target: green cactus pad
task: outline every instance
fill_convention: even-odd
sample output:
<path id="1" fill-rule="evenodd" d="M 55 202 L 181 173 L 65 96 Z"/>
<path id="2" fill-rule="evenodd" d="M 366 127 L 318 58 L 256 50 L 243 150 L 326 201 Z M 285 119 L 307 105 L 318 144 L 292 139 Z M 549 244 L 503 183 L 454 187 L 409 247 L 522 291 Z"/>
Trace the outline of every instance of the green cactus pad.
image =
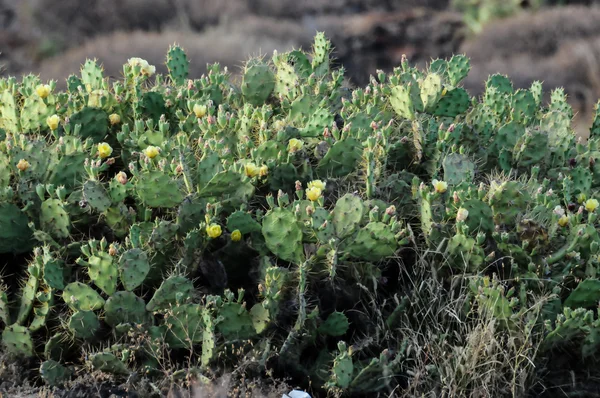
<path id="1" fill-rule="evenodd" d="M 81 125 L 80 136 L 82 141 L 91 138 L 94 143 L 100 143 L 104 140 L 109 130 L 109 124 L 108 115 L 104 110 L 96 108 L 86 107 L 71 116 L 69 122 L 72 126 Z"/>
<path id="2" fill-rule="evenodd" d="M 174 83 L 180 86 L 183 85 L 188 77 L 189 71 L 189 62 L 185 52 L 180 46 L 174 45 L 170 47 L 167 56 L 166 64 L 169 72 L 169 76 L 170 76 Z"/>
<path id="3" fill-rule="evenodd" d="M 261 231 L 261 226 L 249 213 L 242 211 L 236 211 L 230 215 L 227 219 L 227 229 L 231 232 L 238 230 L 244 235 L 249 234 L 253 232 L 257 232 Z"/>
<path id="4" fill-rule="evenodd" d="M 59 363 L 53 360 L 45 360 L 40 366 L 39 372 L 41 377 L 48 385 L 53 386 L 58 386 L 65 382 L 70 376 L 70 371 L 65 367 Z"/>
<path id="5" fill-rule="evenodd" d="M 218 314 L 221 319 L 217 326 L 217 331 L 221 333 L 226 340 L 238 339 L 243 340 L 253 337 L 256 333 L 251 316 L 243 305 L 236 303 L 225 303 L 219 310 Z"/>
<path id="6" fill-rule="evenodd" d="M 585 279 L 579 283 L 579 285 L 571 293 L 564 302 L 564 306 L 572 309 L 581 308 L 587 308 L 596 307 L 600 299 L 600 280 L 596 279 Z"/>
<path id="7" fill-rule="evenodd" d="M 80 282 L 72 282 L 67 285 L 64 290 L 62 295 L 63 299 L 67 305 L 74 310 L 88 311 L 92 311 L 100 309 L 104 306 L 105 300 L 93 289 L 87 285 Z"/>
<path id="8" fill-rule="evenodd" d="M 133 248 L 123 253 L 119 260 L 119 269 L 121 281 L 125 290 L 132 291 L 143 283 L 150 270 L 150 265 L 146 253 L 142 250 L 138 248 Z"/>
<path id="9" fill-rule="evenodd" d="M 42 229 L 53 237 L 59 239 L 64 239 L 70 237 L 70 228 L 71 224 L 69 215 L 65 209 L 63 203 L 58 199 L 47 199 L 42 203 L 41 208 L 40 221 Z"/>
<path id="10" fill-rule="evenodd" d="M 96 315 L 91 311 L 77 311 L 69 318 L 68 327 L 71 332 L 72 332 L 74 337 L 85 340 L 89 340 L 93 339 L 100 328 L 100 323 Z"/>
<path id="11" fill-rule="evenodd" d="M 265 216 L 262 223 L 262 235 L 264 236 L 267 247 L 276 255 L 283 260 L 299 264 L 303 261 L 302 230 L 294 214 L 287 210 L 280 208 L 274 209 Z"/>
<path id="12" fill-rule="evenodd" d="M 176 303 L 177 294 L 179 293 L 184 297 L 188 297 L 194 289 L 192 282 L 188 279 L 182 276 L 176 275 L 171 275 L 168 279 L 164 280 L 154 294 L 151 300 L 146 304 L 146 309 L 151 312 L 155 311 L 168 310 L 171 305 L 175 305 Z"/>
<path id="13" fill-rule="evenodd" d="M 333 211 L 333 224 L 335 228 L 336 235 L 340 238 L 343 238 L 353 233 L 357 228 L 363 219 L 365 212 L 365 207 L 360 197 L 352 194 L 346 194 L 336 201 L 336 205 Z"/>
<path id="14" fill-rule="evenodd" d="M 334 178 L 343 177 L 351 173 L 355 170 L 357 165 L 362 159 L 362 144 L 357 140 L 353 138 L 347 138 L 335 143 L 328 151 L 319 163 L 316 171 L 319 176 L 323 178 Z"/>
<path id="15" fill-rule="evenodd" d="M 29 331 L 26 327 L 18 325 L 12 325 L 5 328 L 2 334 L 2 342 L 7 352 L 16 355 L 27 357 L 34 355 L 33 348 L 33 343 Z"/>
<path id="16" fill-rule="evenodd" d="M 327 335 L 335 337 L 345 335 L 349 327 L 349 322 L 346 316 L 341 312 L 336 311 L 330 314 L 327 319 L 319 328 L 319 332 Z"/>
<path id="17" fill-rule="evenodd" d="M 109 352 L 103 352 L 90 355 L 89 360 L 94 370 L 99 370 L 101 371 L 118 375 L 127 375 L 130 373 L 127 365 L 120 360 L 113 354 Z"/>
<path id="18" fill-rule="evenodd" d="M 119 324 L 124 323 L 145 324 L 150 322 L 150 315 L 146 310 L 146 306 L 143 300 L 130 292 L 122 291 L 114 294 L 107 300 L 104 307 L 105 313 L 105 322 L 114 327 Z"/>
<path id="19" fill-rule="evenodd" d="M 31 274 L 22 290 L 21 295 L 21 299 L 19 311 L 17 317 L 17 324 L 23 325 L 31 313 L 36 293 L 39 285 L 39 281 L 37 277 Z"/>
<path id="20" fill-rule="evenodd" d="M 111 200 L 102 184 L 98 181 L 90 180 L 85 182 L 83 186 L 83 198 L 87 203 L 90 207 L 98 212 L 103 212 L 107 210 L 111 205 Z"/>
<path id="21" fill-rule="evenodd" d="M 250 315 L 255 331 L 259 334 L 263 332 L 267 327 L 270 321 L 270 316 L 269 311 L 260 303 L 256 303 L 250 311 Z"/>
<path id="22" fill-rule="evenodd" d="M 268 65 L 257 60 L 252 60 L 246 64 L 241 87 L 243 96 L 246 101 L 254 106 L 260 106 L 264 104 L 275 88 L 275 77 Z"/>
<path id="23" fill-rule="evenodd" d="M 350 254 L 355 257 L 374 262 L 393 256 L 398 247 L 396 238 L 389 225 L 381 222 L 371 222 L 359 231 L 349 249 Z"/>
<path id="24" fill-rule="evenodd" d="M 475 176 L 475 165 L 467 156 L 456 153 L 450 153 L 445 157 L 443 162 L 444 176 L 444 181 L 451 185 L 457 185 L 463 182 L 471 182 Z"/>
<path id="25" fill-rule="evenodd" d="M 447 74 L 449 78 L 450 82 L 453 86 L 457 86 L 468 74 L 471 68 L 470 64 L 470 60 L 464 55 L 454 55 L 447 64 Z"/>
<path id="26" fill-rule="evenodd" d="M 89 257 L 87 264 L 89 277 L 94 283 L 98 287 L 105 293 L 110 296 L 115 292 L 118 282 L 118 268 L 112 256 L 105 252 L 99 252 Z"/>
<path id="27" fill-rule="evenodd" d="M 167 326 L 168 332 L 166 339 L 171 348 L 188 348 L 193 345 L 203 342 L 203 334 L 202 307 L 197 304 L 184 304 L 175 306 L 172 311 L 169 311 L 165 317 L 165 323 Z"/>
<path id="28" fill-rule="evenodd" d="M 178 183 L 167 175 L 160 171 L 152 171 L 140 175 L 135 187 L 137 194 L 142 202 L 149 207 L 166 208 L 174 207 L 178 205 L 183 201 L 184 197 L 179 188 Z"/>
<path id="29" fill-rule="evenodd" d="M 446 92 L 438 102 L 433 113 L 436 116 L 454 117 L 467 111 L 470 105 L 470 99 L 468 93 L 462 88 L 456 88 Z"/>
<path id="30" fill-rule="evenodd" d="M 88 91 L 98 90 L 103 88 L 103 74 L 102 67 L 97 64 L 96 60 L 90 60 L 88 59 L 81 68 L 81 82 L 84 89 Z"/>

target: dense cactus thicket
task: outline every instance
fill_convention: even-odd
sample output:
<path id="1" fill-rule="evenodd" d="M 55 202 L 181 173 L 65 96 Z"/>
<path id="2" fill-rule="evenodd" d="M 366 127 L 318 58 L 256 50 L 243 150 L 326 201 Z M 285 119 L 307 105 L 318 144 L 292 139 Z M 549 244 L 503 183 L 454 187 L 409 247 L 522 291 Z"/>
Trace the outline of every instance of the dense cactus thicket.
<path id="1" fill-rule="evenodd" d="M 470 70 L 469 58 L 458 55 L 448 60 L 434 60 L 425 72 L 403 63 L 390 74 L 378 73 L 365 88 L 350 90 L 343 87 L 344 69 L 330 69 L 331 43 L 318 33 L 311 52 L 295 51 L 247 61 L 238 83 L 216 64 L 200 80 L 188 80 L 188 60 L 182 48 L 173 45 L 166 57 L 168 75 L 159 75 L 144 59 L 132 58 L 123 68 L 123 80 L 109 81 L 96 61 L 87 61 L 62 92 L 32 76 L 0 80 L 0 243 L 4 283 L 0 298 L 3 347 L 11 356 L 39 358 L 40 378 L 50 385 L 61 385 L 83 366 L 125 379 L 134 374 L 151 379 L 192 375 L 200 381 L 232 368 L 245 374 L 286 376 L 314 392 L 355 395 L 407 390 L 426 379 L 430 390 L 448 394 L 448 369 L 441 367 L 433 345 L 452 351 L 461 345 L 461 332 L 493 318 L 497 339 L 518 353 L 510 367 L 520 392 L 528 388 L 534 363 L 558 349 L 576 347 L 579 357 L 592 357 L 600 346 L 600 323 L 595 308 L 600 300 L 598 212 L 600 179 L 600 119 L 595 120 L 588 143 L 578 141 L 571 127 L 572 111 L 562 90 L 552 91 L 550 104 L 542 103 L 542 85 L 536 81 L 528 90 L 515 90 L 507 76 L 489 76 L 483 98 L 471 98 L 460 84 Z M 417 339 L 425 324 L 440 316 L 427 311 L 443 297 L 461 302 L 443 331 Z M 426 285 L 437 287 L 426 300 Z M 463 391 L 474 388 L 468 380 Z"/>

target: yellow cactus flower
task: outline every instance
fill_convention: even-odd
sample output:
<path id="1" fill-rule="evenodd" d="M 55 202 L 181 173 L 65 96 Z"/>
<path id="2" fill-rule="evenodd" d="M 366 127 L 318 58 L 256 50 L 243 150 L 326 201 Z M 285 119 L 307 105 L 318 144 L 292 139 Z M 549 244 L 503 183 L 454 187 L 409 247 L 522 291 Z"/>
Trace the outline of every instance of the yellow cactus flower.
<path id="1" fill-rule="evenodd" d="M 109 116 L 109 120 L 111 124 L 112 125 L 116 125 L 120 123 L 121 119 L 119 115 L 115 113 L 114 113 Z"/>
<path id="2" fill-rule="evenodd" d="M 563 215 L 559 218 L 558 223 L 561 227 L 565 227 L 569 222 L 569 217 L 567 215 Z"/>
<path id="3" fill-rule="evenodd" d="M 457 213 L 456 220 L 457 222 L 461 222 L 466 220 L 469 214 L 468 210 L 464 209 L 465 208 L 460 208 Z"/>
<path id="4" fill-rule="evenodd" d="M 48 117 L 46 121 L 48 126 L 51 130 L 55 130 L 58 128 L 60 120 L 60 118 L 58 115 L 54 114 L 54 115 Z"/>
<path id="5" fill-rule="evenodd" d="M 237 242 L 241 240 L 242 236 L 241 232 L 238 230 L 234 230 L 231 234 L 231 240 L 235 242 Z"/>
<path id="6" fill-rule="evenodd" d="M 23 172 L 27 170 L 30 166 L 30 164 L 27 160 L 23 159 L 20 159 L 16 166 L 19 170 Z"/>
<path id="7" fill-rule="evenodd" d="M 44 99 L 48 97 L 51 91 L 51 89 L 49 85 L 38 85 L 36 89 L 36 92 L 40 98 Z"/>
<path id="8" fill-rule="evenodd" d="M 260 167 L 259 172 L 259 176 L 262 177 L 266 177 L 268 174 L 268 166 L 266 165 L 264 165 Z"/>
<path id="9" fill-rule="evenodd" d="M 598 200 L 594 199 L 590 199 L 585 202 L 585 209 L 589 212 L 593 212 L 598 208 L 600 204 Z"/>
<path id="10" fill-rule="evenodd" d="M 443 193 L 447 191 L 448 185 L 445 181 L 439 181 L 436 179 L 435 178 L 432 182 L 432 184 L 434 188 L 437 193 Z"/>
<path id="11" fill-rule="evenodd" d="M 245 173 L 248 177 L 252 178 L 258 175 L 259 175 L 260 171 L 256 164 L 252 163 L 247 163 L 244 167 Z"/>
<path id="12" fill-rule="evenodd" d="M 308 187 L 309 189 L 315 187 L 320 189 L 321 191 L 325 190 L 326 184 L 326 183 L 321 180 L 312 180 L 314 181 L 310 181 L 307 185 L 307 189 Z"/>
<path id="13" fill-rule="evenodd" d="M 126 173 L 122 171 L 115 176 L 115 178 L 119 183 L 124 185 L 128 182 L 128 178 Z"/>
<path id="14" fill-rule="evenodd" d="M 141 71 L 141 72 L 143 75 L 147 75 L 149 77 L 153 75 L 156 71 L 156 70 L 155 66 L 151 65 L 149 65 L 146 61 L 146 64 L 142 66 Z"/>
<path id="15" fill-rule="evenodd" d="M 315 186 L 311 187 L 309 187 L 306 191 L 307 198 L 312 201 L 316 201 L 321 197 L 322 191 L 321 189 Z"/>
<path id="16" fill-rule="evenodd" d="M 152 159 L 156 157 L 160 152 L 160 148 L 155 146 L 148 146 L 144 151 L 145 156 L 146 156 L 150 159 Z"/>
<path id="17" fill-rule="evenodd" d="M 304 144 L 303 141 L 293 138 L 289 140 L 288 145 L 288 150 L 290 153 L 294 153 L 302 149 Z"/>
<path id="18" fill-rule="evenodd" d="M 198 104 L 195 104 L 193 107 L 193 111 L 197 118 L 201 118 L 206 115 L 207 111 L 207 106 Z"/>
<path id="19" fill-rule="evenodd" d="M 104 159 L 108 157 L 112 154 L 113 150 L 111 146 L 107 143 L 103 142 L 103 143 L 98 144 L 98 152 L 100 159 Z"/>
<path id="20" fill-rule="evenodd" d="M 216 224 L 212 224 L 206 227 L 206 231 L 208 236 L 213 239 L 217 238 L 222 235 L 222 230 L 220 225 Z"/>
<path id="21" fill-rule="evenodd" d="M 156 70 L 155 66 L 149 65 L 149 64 L 146 60 L 136 57 L 128 59 L 128 64 L 132 67 L 140 66 L 140 71 L 143 75 L 147 75 L 150 76 L 154 74 Z"/>

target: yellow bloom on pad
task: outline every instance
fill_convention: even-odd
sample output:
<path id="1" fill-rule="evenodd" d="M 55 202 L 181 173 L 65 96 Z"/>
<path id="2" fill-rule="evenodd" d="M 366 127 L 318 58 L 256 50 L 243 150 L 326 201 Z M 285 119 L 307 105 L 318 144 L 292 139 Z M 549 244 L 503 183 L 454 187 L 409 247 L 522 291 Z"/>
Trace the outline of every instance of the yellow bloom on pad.
<path id="1" fill-rule="evenodd" d="M 144 153 L 148 158 L 152 159 L 156 157 L 160 152 L 160 148 L 155 146 L 148 146 L 145 150 L 144 148 Z"/>
<path id="2" fill-rule="evenodd" d="M 585 207 L 588 212 L 593 212 L 597 209 L 600 204 L 598 200 L 594 199 L 590 199 L 585 202 Z"/>
<path id="3" fill-rule="evenodd" d="M 217 238 L 222 235 L 222 230 L 220 225 L 216 224 L 212 224 L 206 227 L 206 231 L 208 236 L 213 239 Z"/>
<path id="4" fill-rule="evenodd" d="M 231 240 L 235 242 L 237 242 L 241 240 L 242 236 L 241 232 L 238 230 L 234 230 L 231 234 Z"/>
<path id="5" fill-rule="evenodd" d="M 30 166 L 30 164 L 27 160 L 23 159 L 20 159 L 16 166 L 19 170 L 23 172 L 27 170 Z"/>
<path id="6" fill-rule="evenodd" d="M 111 146 L 107 143 L 103 142 L 103 143 L 98 144 L 98 153 L 100 158 L 103 159 L 108 157 L 112 154 L 113 150 Z"/>
<path id="7" fill-rule="evenodd" d="M 309 189 L 315 187 L 320 189 L 321 191 L 325 190 L 326 184 L 326 183 L 321 180 L 312 180 L 314 181 L 310 181 L 307 185 L 307 189 L 308 187 Z"/>
<path id="8" fill-rule="evenodd" d="M 447 182 L 443 181 L 440 181 L 436 179 L 435 178 L 432 182 L 432 184 L 434 188 L 437 193 L 443 193 L 447 191 L 448 186 Z"/>
<path id="9" fill-rule="evenodd" d="M 56 130 L 58 127 L 60 122 L 60 118 L 58 115 L 54 114 L 54 115 L 48 117 L 46 121 L 48 123 L 47 124 L 51 130 Z"/>
<path id="10" fill-rule="evenodd" d="M 252 178 L 258 175 L 259 175 L 260 171 L 259 167 L 255 164 L 253 163 L 247 163 L 246 165 L 245 163 L 244 169 L 246 176 Z"/>
<path id="11" fill-rule="evenodd" d="M 306 192 L 307 198 L 312 201 L 316 201 L 321 197 L 322 191 L 320 188 L 316 187 L 311 187 L 306 190 Z"/>
<path id="12" fill-rule="evenodd" d="M 51 89 L 49 85 L 38 85 L 36 89 L 36 92 L 40 98 L 44 99 L 48 97 L 51 91 Z"/>

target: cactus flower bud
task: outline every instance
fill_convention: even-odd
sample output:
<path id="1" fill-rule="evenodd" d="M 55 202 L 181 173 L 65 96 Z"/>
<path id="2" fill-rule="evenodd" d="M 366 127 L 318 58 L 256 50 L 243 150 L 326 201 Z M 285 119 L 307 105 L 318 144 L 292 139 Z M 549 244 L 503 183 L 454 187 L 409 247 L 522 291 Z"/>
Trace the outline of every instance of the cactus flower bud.
<path id="1" fill-rule="evenodd" d="M 112 243 L 109 247 L 108 254 L 111 256 L 115 256 L 117 253 L 117 249 L 115 245 L 113 244 Z"/>
<path id="2" fill-rule="evenodd" d="M 553 213 L 561 217 L 565 215 L 565 210 L 559 205 L 554 208 Z"/>
<path id="3" fill-rule="evenodd" d="M 390 205 L 385 211 L 386 214 L 390 216 L 394 216 L 396 213 L 396 207 L 394 205 Z"/>
<path id="4" fill-rule="evenodd" d="M 160 148 L 155 146 L 148 146 L 145 150 L 144 148 L 144 153 L 147 158 L 152 159 L 159 155 L 159 151 L 160 153 Z"/>
<path id="5" fill-rule="evenodd" d="M 48 126 L 51 130 L 55 130 L 58 128 L 60 120 L 60 118 L 58 115 L 54 114 L 54 115 L 48 117 L 46 120 Z"/>
<path id="6" fill-rule="evenodd" d="M 101 159 L 104 159 L 108 157 L 112 154 L 113 150 L 111 146 L 108 143 L 105 142 L 98 144 L 98 154 Z"/>
<path id="7" fill-rule="evenodd" d="M 124 185 L 127 184 L 128 180 L 127 174 L 125 172 L 121 171 L 115 177 L 115 178 L 119 183 Z"/>
<path id="8" fill-rule="evenodd" d="M 112 125 L 116 125 L 120 123 L 121 119 L 119 115 L 115 113 L 114 113 L 109 116 L 109 120 L 111 124 Z"/>
<path id="9" fill-rule="evenodd" d="M 432 182 L 432 184 L 434 188 L 437 193 L 443 193 L 447 191 L 448 185 L 445 181 L 439 181 L 436 179 L 435 178 Z"/>
<path id="10" fill-rule="evenodd" d="M 569 217 L 567 215 L 563 215 L 559 218 L 558 223 L 561 227 L 565 227 L 569 222 Z"/>
<path id="11" fill-rule="evenodd" d="M 16 167 L 22 172 L 26 171 L 30 166 L 30 164 L 27 160 L 23 159 L 20 159 Z"/>
<path id="12" fill-rule="evenodd" d="M 301 191 L 303 189 L 302 184 L 300 181 L 296 181 L 295 184 L 295 190 L 297 191 Z"/>
<path id="13" fill-rule="evenodd" d="M 457 213 L 456 217 L 456 221 L 458 222 L 462 222 L 466 220 L 469 214 L 468 210 L 464 209 L 465 208 L 460 208 Z"/>
<path id="14" fill-rule="evenodd" d="M 51 89 L 49 85 L 38 85 L 36 89 L 36 92 L 40 98 L 44 99 L 48 97 L 51 91 Z"/>
<path id="15" fill-rule="evenodd" d="M 238 230 L 234 230 L 231 234 L 231 240 L 235 242 L 237 242 L 241 240 L 242 236 L 241 232 Z"/>
<path id="16" fill-rule="evenodd" d="M 216 224 L 211 224 L 205 228 L 208 236 L 213 239 L 217 238 L 222 235 L 222 230 L 220 225 Z"/>
<path id="17" fill-rule="evenodd" d="M 590 199 L 585 202 L 585 209 L 589 212 L 593 212 L 597 209 L 600 204 L 598 200 L 594 199 Z"/>

